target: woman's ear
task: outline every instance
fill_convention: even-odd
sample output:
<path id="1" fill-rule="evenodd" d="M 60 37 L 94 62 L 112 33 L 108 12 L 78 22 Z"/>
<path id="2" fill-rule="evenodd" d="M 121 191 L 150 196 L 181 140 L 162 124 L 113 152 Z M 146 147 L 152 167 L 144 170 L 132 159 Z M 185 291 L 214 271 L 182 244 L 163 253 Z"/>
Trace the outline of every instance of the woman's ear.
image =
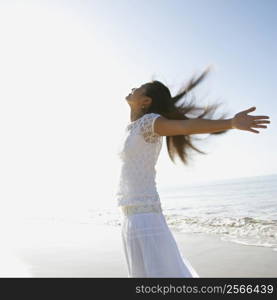
<path id="1" fill-rule="evenodd" d="M 151 105 L 152 99 L 152 98 L 148 96 L 144 96 L 144 99 L 143 104 L 147 105 Z"/>

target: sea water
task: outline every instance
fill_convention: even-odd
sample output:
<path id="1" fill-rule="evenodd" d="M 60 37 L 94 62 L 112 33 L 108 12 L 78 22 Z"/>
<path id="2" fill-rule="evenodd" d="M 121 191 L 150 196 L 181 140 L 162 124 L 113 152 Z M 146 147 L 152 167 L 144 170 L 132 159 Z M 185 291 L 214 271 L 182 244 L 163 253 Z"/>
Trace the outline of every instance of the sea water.
<path id="1" fill-rule="evenodd" d="M 246 245 L 252 245 L 272 248 L 273 251 L 277 251 L 277 174 L 251 177 L 243 178 L 219 180 L 208 183 L 196 184 L 185 184 L 181 186 L 169 187 L 159 187 L 158 189 L 165 217 L 170 228 L 175 231 L 216 235 L 225 240 Z M 122 218 L 121 212 L 116 205 L 111 208 L 100 209 L 84 208 L 76 209 L 68 214 L 38 216 L 28 220 L 30 222 L 58 224 L 95 224 L 113 226 L 120 226 Z"/>
<path id="2" fill-rule="evenodd" d="M 246 245 L 252 245 L 272 248 L 272 250 L 277 251 L 277 174 L 272 175 L 234 179 L 218 180 L 211 183 L 193 184 L 158 189 L 164 213 L 168 224 L 171 229 L 181 232 L 198 233 L 204 233 L 218 236 L 223 240 L 225 240 Z M 91 210 L 91 218 L 96 218 L 111 226 L 121 226 L 120 212 L 106 209 L 100 212 Z"/>

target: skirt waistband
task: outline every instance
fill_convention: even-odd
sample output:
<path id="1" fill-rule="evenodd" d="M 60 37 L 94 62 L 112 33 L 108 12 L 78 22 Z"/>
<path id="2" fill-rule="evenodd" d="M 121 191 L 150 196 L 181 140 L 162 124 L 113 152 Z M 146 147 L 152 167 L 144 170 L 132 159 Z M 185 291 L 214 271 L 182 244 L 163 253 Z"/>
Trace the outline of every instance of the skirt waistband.
<path id="1" fill-rule="evenodd" d="M 162 208 L 160 203 L 156 204 L 138 205 L 125 206 L 121 206 L 121 209 L 124 215 L 126 216 L 135 214 L 140 213 L 150 213 L 155 212 L 160 213 L 162 212 Z"/>

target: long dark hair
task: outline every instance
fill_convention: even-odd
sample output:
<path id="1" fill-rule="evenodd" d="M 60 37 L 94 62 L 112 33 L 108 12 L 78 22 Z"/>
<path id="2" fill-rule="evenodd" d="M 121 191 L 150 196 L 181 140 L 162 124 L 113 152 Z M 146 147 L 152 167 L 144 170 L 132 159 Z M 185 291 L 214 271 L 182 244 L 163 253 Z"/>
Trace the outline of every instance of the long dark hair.
<path id="1" fill-rule="evenodd" d="M 145 95 L 153 99 L 146 113 L 157 113 L 169 119 L 182 120 L 191 119 L 185 115 L 187 114 L 191 114 L 197 118 L 203 118 L 208 115 L 210 120 L 221 103 L 216 103 L 204 106 L 197 106 L 195 97 L 192 97 L 190 101 L 185 97 L 183 102 L 177 104 L 177 102 L 185 96 L 206 77 L 207 73 L 211 70 L 209 67 L 197 78 L 192 77 L 186 85 L 172 98 L 169 88 L 161 82 L 157 80 L 153 80 L 145 84 L 146 90 Z M 192 135 L 177 135 L 173 136 L 166 136 L 167 151 L 172 162 L 175 163 L 175 157 L 177 154 L 184 164 L 188 165 L 188 149 L 190 148 L 201 154 L 208 154 L 197 148 L 192 142 Z M 225 133 L 229 130 L 225 130 L 221 131 L 215 132 L 208 134 L 217 135 Z M 226 113 L 225 113 L 216 119 L 222 119 L 226 118 Z M 200 115 L 195 114 L 195 111 L 199 111 L 203 111 Z M 194 137 L 195 141 L 200 139 Z"/>

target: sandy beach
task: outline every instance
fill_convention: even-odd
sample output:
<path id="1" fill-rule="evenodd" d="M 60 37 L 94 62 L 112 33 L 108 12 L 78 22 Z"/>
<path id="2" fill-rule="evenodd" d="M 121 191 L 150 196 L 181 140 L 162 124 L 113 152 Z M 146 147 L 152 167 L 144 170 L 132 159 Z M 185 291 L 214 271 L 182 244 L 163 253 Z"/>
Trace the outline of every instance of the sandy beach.
<path id="1" fill-rule="evenodd" d="M 29 224 L 21 227 L 19 235 L 17 229 L 17 238 L 6 242 L 7 248 L 1 250 L 0 277 L 127 277 L 127 268 L 121 243 L 120 227 L 106 226 L 96 226 L 89 224 L 70 225 L 66 224 Z M 247 246 L 221 240 L 213 236 L 180 233 L 172 231 L 182 252 L 189 260 L 201 277 L 277 277 L 277 252 L 264 247 Z"/>

